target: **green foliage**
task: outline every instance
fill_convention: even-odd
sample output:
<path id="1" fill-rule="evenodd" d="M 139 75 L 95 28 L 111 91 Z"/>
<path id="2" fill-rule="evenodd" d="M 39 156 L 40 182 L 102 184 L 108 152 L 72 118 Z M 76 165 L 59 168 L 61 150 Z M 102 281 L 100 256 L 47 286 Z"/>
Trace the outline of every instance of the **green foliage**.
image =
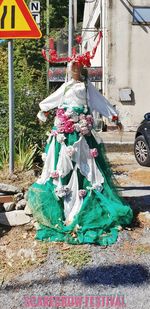
<path id="1" fill-rule="evenodd" d="M 29 170 L 33 168 L 34 161 L 36 152 L 37 152 L 37 146 L 36 144 L 34 145 L 31 144 L 30 141 L 25 141 L 24 136 L 21 136 L 19 139 L 18 144 L 16 147 L 15 157 L 15 161 L 16 167 L 19 171 Z"/>
<path id="2" fill-rule="evenodd" d="M 33 167 L 34 161 L 39 152 L 39 151 L 37 148 L 37 144 L 33 145 L 30 141 L 26 141 L 23 135 L 21 136 L 20 136 L 16 143 L 15 148 L 14 158 L 15 160 L 15 166 L 19 171 L 28 170 L 32 169 Z M 1 146 L 0 157 L 0 169 L 4 169 L 8 167 L 9 159 L 9 142 L 8 138 L 5 140 L 4 140 Z"/>
<path id="3" fill-rule="evenodd" d="M 82 246 L 82 248 L 78 246 L 71 246 L 70 248 L 69 246 L 67 250 L 63 250 L 63 249 L 58 252 L 65 263 L 73 266 L 77 268 L 78 269 L 82 268 L 84 266 L 92 260 L 91 254 L 90 251 Z"/>
<path id="4" fill-rule="evenodd" d="M 45 140 L 45 132 L 50 129 L 53 119 L 54 112 L 52 112 L 47 123 L 41 127 L 37 121 L 36 116 L 39 110 L 39 102 L 47 96 L 46 83 L 47 76 L 46 75 L 46 62 L 42 56 L 41 51 L 46 41 L 46 0 L 40 0 L 41 8 L 41 23 L 40 27 L 43 35 L 41 39 L 35 40 L 27 39 L 29 40 L 14 40 L 14 83 L 15 115 L 15 146 L 17 143 L 18 137 L 23 136 L 26 141 L 30 140 L 33 145 L 38 144 L 41 148 L 41 146 Z M 5 160 L 5 154 L 4 147 L 6 151 L 6 145 L 4 146 L 5 141 L 8 141 L 9 129 L 9 116 L 8 93 L 8 60 L 7 41 L 0 45 L 0 79 L 1 83 L 0 88 L 0 166 L 2 167 Z M 68 19 L 68 6 L 69 0 L 56 0 L 54 1 L 50 1 L 49 10 L 49 16 L 50 28 L 49 37 L 53 37 L 57 39 L 64 34 L 65 36 L 65 40 L 67 40 Z M 82 21 L 82 16 L 84 1 L 82 0 L 78 4 L 78 22 Z M 29 5 L 30 0 L 26 0 L 27 5 Z M 54 91 L 51 84 L 51 88 L 50 92 Z"/>
<path id="5" fill-rule="evenodd" d="M 7 56 L 7 52 L 5 47 L 4 46 L 0 46 L 0 149 L 2 146 L 2 140 L 7 138 L 8 134 L 8 73 L 7 66 L 8 68 Z"/>
<path id="6" fill-rule="evenodd" d="M 0 160 L 0 169 L 2 169 L 8 166 L 9 158 L 9 142 L 8 138 L 6 139 L 4 139 L 1 145 Z"/>

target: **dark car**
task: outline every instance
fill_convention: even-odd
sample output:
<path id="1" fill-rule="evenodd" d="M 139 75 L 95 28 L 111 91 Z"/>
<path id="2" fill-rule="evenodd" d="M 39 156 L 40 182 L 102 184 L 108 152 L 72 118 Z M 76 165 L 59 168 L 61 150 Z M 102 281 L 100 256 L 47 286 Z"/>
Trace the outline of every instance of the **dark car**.
<path id="1" fill-rule="evenodd" d="M 134 146 L 134 151 L 135 157 L 138 163 L 143 166 L 150 166 L 150 112 L 144 115 L 144 119 L 139 126 L 136 132 Z"/>

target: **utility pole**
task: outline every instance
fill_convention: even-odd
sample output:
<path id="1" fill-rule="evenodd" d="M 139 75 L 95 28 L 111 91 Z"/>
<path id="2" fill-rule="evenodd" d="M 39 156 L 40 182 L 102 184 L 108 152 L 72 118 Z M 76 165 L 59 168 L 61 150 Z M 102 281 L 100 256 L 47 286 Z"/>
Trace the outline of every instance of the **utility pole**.
<path id="1" fill-rule="evenodd" d="M 69 19 L 68 34 L 68 57 L 71 57 L 72 55 L 72 49 L 73 33 L 73 0 L 69 0 Z M 69 69 L 70 69 L 69 63 L 68 65 L 68 80 L 72 79 L 71 78 L 71 73 Z"/>
<path id="2" fill-rule="evenodd" d="M 9 40 L 8 43 L 8 58 L 9 76 L 9 171 L 10 175 L 12 175 L 14 171 L 14 76 L 13 57 L 13 40 Z"/>
<path id="3" fill-rule="evenodd" d="M 49 58 L 49 25 L 50 27 L 49 18 L 49 0 L 46 0 L 46 50 L 48 60 Z M 47 84 L 47 93 L 49 93 L 49 73 L 48 75 L 49 71 L 49 63 L 47 60 L 46 68 Z"/>

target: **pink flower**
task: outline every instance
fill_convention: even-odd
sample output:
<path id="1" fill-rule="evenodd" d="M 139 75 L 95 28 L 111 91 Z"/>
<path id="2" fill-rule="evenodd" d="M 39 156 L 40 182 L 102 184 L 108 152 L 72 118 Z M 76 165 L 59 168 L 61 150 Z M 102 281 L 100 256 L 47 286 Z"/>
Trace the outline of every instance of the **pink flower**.
<path id="1" fill-rule="evenodd" d="M 69 119 L 67 115 L 64 114 L 58 117 L 59 118 L 61 122 L 65 122 Z"/>
<path id="2" fill-rule="evenodd" d="M 61 109 L 57 109 L 56 116 L 59 117 L 63 115 L 64 115 L 65 111 L 64 109 L 60 108 Z"/>
<path id="3" fill-rule="evenodd" d="M 92 128 L 92 124 L 88 124 L 88 129 L 91 130 Z"/>
<path id="4" fill-rule="evenodd" d="M 87 127 L 81 127 L 80 129 L 80 133 L 83 135 L 85 135 L 89 133 L 89 131 Z"/>
<path id="5" fill-rule="evenodd" d="M 93 117 L 91 115 L 87 115 L 86 118 L 88 124 L 93 124 Z"/>
<path id="6" fill-rule="evenodd" d="M 79 196 L 80 198 L 85 197 L 87 193 L 86 194 L 86 190 L 82 189 L 80 190 L 79 191 Z"/>
<path id="7" fill-rule="evenodd" d="M 82 120 L 86 119 L 86 118 L 85 114 L 80 114 L 79 119 Z"/>
<path id="8" fill-rule="evenodd" d="M 65 123 L 65 125 L 64 129 L 65 133 L 72 133 L 74 130 L 74 125 L 73 121 L 69 120 Z"/>
<path id="9" fill-rule="evenodd" d="M 62 133 L 65 132 L 65 125 L 63 124 L 59 125 L 58 126 L 58 131 L 57 129 L 58 133 Z"/>
<path id="10" fill-rule="evenodd" d="M 53 136 L 57 136 L 58 133 L 57 130 L 51 130 L 51 135 Z"/>
<path id="11" fill-rule="evenodd" d="M 50 177 L 54 179 L 57 179 L 59 177 L 59 173 L 56 169 L 55 171 L 51 172 Z"/>
<path id="12" fill-rule="evenodd" d="M 56 117 L 62 122 L 60 123 L 66 122 L 69 118 L 67 114 L 66 116 L 66 113 L 64 109 L 58 109 L 56 113 Z"/>
<path id="13" fill-rule="evenodd" d="M 95 158 L 96 157 L 98 156 L 98 152 L 97 148 L 92 148 L 94 149 L 90 149 L 90 153 L 91 157 Z"/>

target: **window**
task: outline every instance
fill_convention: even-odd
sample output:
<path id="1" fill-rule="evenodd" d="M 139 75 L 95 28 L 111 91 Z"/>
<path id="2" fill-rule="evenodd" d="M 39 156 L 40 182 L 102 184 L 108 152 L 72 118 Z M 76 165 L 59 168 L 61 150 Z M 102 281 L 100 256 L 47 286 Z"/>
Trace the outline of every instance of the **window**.
<path id="1" fill-rule="evenodd" d="M 100 28 L 100 24 L 101 16 L 99 15 L 94 26 L 95 26 L 96 29 L 99 29 Z"/>
<path id="2" fill-rule="evenodd" d="M 134 7 L 133 10 L 133 24 L 150 24 L 150 7 Z"/>

